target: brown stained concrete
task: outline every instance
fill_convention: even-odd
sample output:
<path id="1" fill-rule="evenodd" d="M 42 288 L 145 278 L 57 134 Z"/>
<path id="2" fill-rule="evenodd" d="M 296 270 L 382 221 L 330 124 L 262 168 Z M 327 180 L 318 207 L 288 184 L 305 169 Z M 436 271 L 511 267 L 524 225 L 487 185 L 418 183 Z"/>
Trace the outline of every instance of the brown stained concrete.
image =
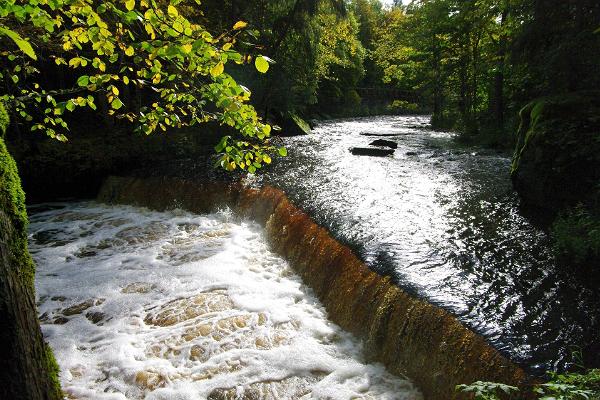
<path id="1" fill-rule="evenodd" d="M 462 399 L 469 397 L 455 392 L 455 385 L 479 380 L 500 382 L 521 387 L 529 386 L 533 381 L 523 370 L 498 352 L 480 336 L 464 326 L 448 312 L 423 300 L 413 297 L 392 283 L 389 277 L 383 277 L 372 271 L 347 247 L 339 243 L 324 229 L 320 227 L 305 213 L 293 205 L 282 191 L 269 187 L 258 189 L 246 188 L 238 184 L 202 183 L 197 184 L 173 178 L 156 178 L 144 179 L 111 177 L 105 183 L 98 197 L 99 201 L 139 205 L 161 210 L 177 206 L 193 212 L 209 212 L 225 205 L 265 226 L 268 238 L 273 249 L 286 259 L 307 284 L 313 289 L 328 311 L 331 320 L 364 340 L 368 356 L 374 361 L 381 361 L 391 372 L 407 376 L 415 382 L 428 400 Z"/>

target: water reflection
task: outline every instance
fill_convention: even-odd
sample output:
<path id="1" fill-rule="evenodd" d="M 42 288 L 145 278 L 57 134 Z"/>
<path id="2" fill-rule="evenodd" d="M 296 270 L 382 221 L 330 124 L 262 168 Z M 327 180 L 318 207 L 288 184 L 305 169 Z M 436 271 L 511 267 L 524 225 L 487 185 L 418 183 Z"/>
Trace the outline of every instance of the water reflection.
<path id="1" fill-rule="evenodd" d="M 452 144 L 451 134 L 427 130 L 427 117 L 411 116 L 407 117 L 384 117 L 326 122 L 318 127 L 313 135 L 289 139 L 290 156 L 278 163 L 263 179 L 284 189 L 294 201 L 342 241 L 350 246 L 374 269 L 393 276 L 399 285 L 449 309 L 515 360 L 538 370 L 563 367 L 569 363 L 573 346 L 580 346 L 594 358 L 592 351 L 598 347 L 600 322 L 593 316 L 600 315 L 597 293 L 574 282 L 564 281 L 556 274 L 547 236 L 519 214 L 517 196 L 513 193 L 508 175 L 510 164 L 509 156 L 486 150 L 460 148 Z M 349 149 L 355 146 L 366 147 L 377 136 L 398 142 L 398 148 L 392 157 L 361 157 L 352 155 Z"/>

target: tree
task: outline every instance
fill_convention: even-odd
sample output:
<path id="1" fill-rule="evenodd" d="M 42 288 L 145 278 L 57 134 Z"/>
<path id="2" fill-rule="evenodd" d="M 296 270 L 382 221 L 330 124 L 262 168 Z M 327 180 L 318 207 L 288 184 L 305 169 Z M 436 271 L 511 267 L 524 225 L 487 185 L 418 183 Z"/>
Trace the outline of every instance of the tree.
<path id="1" fill-rule="evenodd" d="M 4 78 L 8 91 L 1 99 L 9 106 L 13 115 L 31 127 L 59 140 L 67 140 L 68 123 L 63 115 L 80 107 L 88 107 L 95 110 L 100 102 L 106 103 L 109 115 L 136 123 L 137 129 L 145 133 L 215 121 L 235 129 L 239 137 L 225 136 L 217 148 L 220 155 L 220 165 L 229 170 L 238 167 L 252 172 L 271 161 L 270 154 L 278 150 L 269 142 L 271 127 L 263 123 L 249 103 L 250 90 L 238 84 L 225 70 L 226 63 L 245 64 L 251 60 L 233 49 L 239 34 L 247 24 L 239 20 L 226 33 L 216 37 L 186 17 L 187 7 L 176 7 L 181 1 L 159 2 L 152 0 L 96 3 L 90 0 L 43 0 L 22 6 L 15 2 L 4 2 L 0 11 L 1 32 L 11 38 L 19 48 L 5 53 L 2 61 L 8 73 Z M 53 61 L 57 66 L 79 72 L 66 83 L 66 88 L 50 88 L 43 85 L 38 64 Z M 137 106 L 123 99 L 132 92 L 140 92 L 152 101 Z M 260 56 L 255 59 L 256 69 L 265 73 L 269 66 L 267 58 Z M 13 26 L 24 30 L 34 26 L 31 42 L 22 38 Z M 38 63 L 32 62 L 37 58 L 35 48 L 41 54 Z"/>
<path id="2" fill-rule="evenodd" d="M 14 123 L 44 133 L 57 140 L 66 141 L 69 127 L 67 114 L 84 107 L 96 110 L 100 105 L 111 116 L 135 122 L 138 130 L 147 133 L 214 121 L 236 130 L 237 136 L 224 136 L 217 147 L 220 165 L 228 171 L 238 167 L 251 172 L 271 162 L 270 154 L 275 151 L 285 155 L 285 148 L 276 149 L 269 140 L 271 127 L 263 123 L 249 103 L 250 91 L 236 82 L 224 69 L 228 62 L 243 64 L 251 61 L 233 49 L 237 36 L 246 26 L 246 22 L 236 22 L 226 34 L 215 37 L 202 26 L 185 17 L 191 10 L 179 1 L 132 0 L 96 2 L 91 0 L 34 0 L 27 2 L 8 0 L 0 3 L 0 37 L 4 50 L 0 53 L 1 75 L 6 93 L 0 97 L 0 256 L 0 349 L 3 369 L 0 373 L 0 398 L 29 400 L 62 398 L 57 378 L 58 369 L 51 352 L 43 341 L 36 312 L 33 283 L 34 266 L 27 250 L 27 219 L 23 193 L 14 161 L 7 151 L 3 139 L 9 121 L 5 106 L 9 109 Z M 71 71 L 71 78 L 57 84 L 52 78 L 52 68 Z M 257 70 L 263 74 L 269 67 L 268 59 L 260 56 L 253 59 Z M 142 93 L 149 100 L 140 104 L 127 100 L 132 92 Z"/>

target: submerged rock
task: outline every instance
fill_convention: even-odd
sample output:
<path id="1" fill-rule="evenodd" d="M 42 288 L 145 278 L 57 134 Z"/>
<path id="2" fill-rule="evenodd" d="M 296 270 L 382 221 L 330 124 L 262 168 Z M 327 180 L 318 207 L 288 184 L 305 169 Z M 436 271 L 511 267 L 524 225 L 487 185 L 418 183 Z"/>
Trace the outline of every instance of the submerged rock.
<path id="1" fill-rule="evenodd" d="M 395 149 L 371 148 L 353 147 L 349 150 L 353 155 L 366 156 L 372 156 L 383 157 L 394 154 Z"/>
<path id="2" fill-rule="evenodd" d="M 394 149 L 396 149 L 398 146 L 397 142 L 389 140 L 381 139 L 377 139 L 370 143 L 371 146 L 377 146 L 388 147 Z"/>

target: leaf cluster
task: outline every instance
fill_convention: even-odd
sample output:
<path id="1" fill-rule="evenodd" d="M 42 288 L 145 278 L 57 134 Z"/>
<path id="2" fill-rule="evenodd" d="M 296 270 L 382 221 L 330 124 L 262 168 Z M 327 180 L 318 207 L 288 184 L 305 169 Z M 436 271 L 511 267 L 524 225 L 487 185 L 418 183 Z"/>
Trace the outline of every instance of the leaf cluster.
<path id="1" fill-rule="evenodd" d="M 249 103 L 251 92 L 225 71 L 226 63 L 245 64 L 250 62 L 251 56 L 242 55 L 233 48 L 239 34 L 247 25 L 242 20 L 235 23 L 226 34 L 215 37 L 201 25 L 187 18 L 184 12 L 187 1 L 134 0 L 97 2 L 92 0 L 35 0 L 27 2 L 8 0 L 0 4 L 0 38 L 10 39 L 16 45 L 0 53 L 0 60 L 6 67 L 0 78 L 5 80 L 8 90 L 0 99 L 10 106 L 12 113 L 29 126 L 61 141 L 67 141 L 68 123 L 63 114 L 81 107 L 96 110 L 99 99 L 108 104 L 108 115 L 135 123 L 136 130 L 145 134 L 204 123 L 211 121 L 233 128 L 243 140 L 233 140 L 226 146 L 218 146 L 219 164 L 227 169 L 246 168 L 249 156 L 253 166 L 270 163 L 268 154 L 278 152 L 270 141 L 271 127 L 263 122 Z M 72 87 L 48 90 L 42 85 L 44 75 L 36 61 L 39 52 L 58 67 L 69 71 L 75 78 Z M 260 73 L 268 72 L 270 59 L 258 55 L 253 63 Z M 122 93 L 140 92 L 147 101 L 135 106 Z"/>

